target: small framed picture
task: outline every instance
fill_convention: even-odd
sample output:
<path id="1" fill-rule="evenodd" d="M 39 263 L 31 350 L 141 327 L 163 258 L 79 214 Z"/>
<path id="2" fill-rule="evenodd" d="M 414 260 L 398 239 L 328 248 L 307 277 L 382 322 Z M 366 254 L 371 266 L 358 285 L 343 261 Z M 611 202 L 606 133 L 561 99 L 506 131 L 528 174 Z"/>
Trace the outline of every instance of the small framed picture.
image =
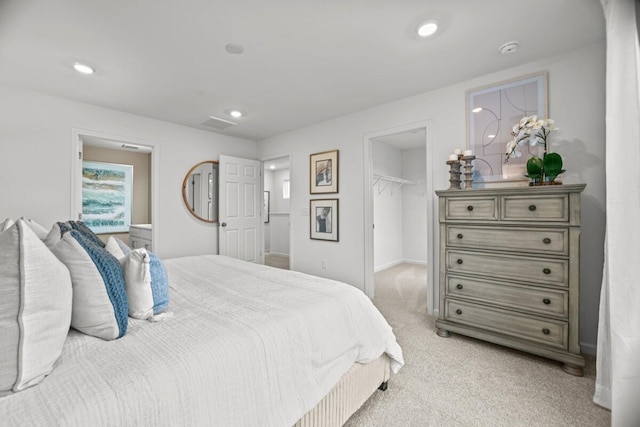
<path id="1" fill-rule="evenodd" d="M 310 194 L 334 193 L 338 193 L 338 150 L 334 150 L 330 151 L 310 155 Z"/>
<path id="2" fill-rule="evenodd" d="M 333 241 L 337 242 L 339 239 L 338 228 L 339 230 L 338 199 L 312 199 L 310 202 L 310 238 L 312 239 Z"/>

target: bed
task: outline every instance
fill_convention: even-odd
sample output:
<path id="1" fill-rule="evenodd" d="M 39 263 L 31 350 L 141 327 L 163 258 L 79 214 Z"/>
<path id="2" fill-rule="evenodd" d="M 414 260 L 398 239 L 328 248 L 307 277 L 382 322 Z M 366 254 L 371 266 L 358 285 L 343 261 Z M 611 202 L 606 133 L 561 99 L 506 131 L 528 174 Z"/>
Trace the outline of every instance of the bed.
<path id="1" fill-rule="evenodd" d="M 169 279 L 170 303 L 162 318 L 152 321 L 129 318 L 128 332 L 121 338 L 109 342 L 70 329 L 55 368 L 40 384 L 0 398 L 0 422 L 3 426 L 44 425 L 81 425 L 138 426 L 144 425 L 241 426 L 342 425 L 380 385 L 385 386 L 391 372 L 397 372 L 403 365 L 402 352 L 388 323 L 361 291 L 344 283 L 241 261 L 223 256 L 209 255 L 163 260 Z"/>

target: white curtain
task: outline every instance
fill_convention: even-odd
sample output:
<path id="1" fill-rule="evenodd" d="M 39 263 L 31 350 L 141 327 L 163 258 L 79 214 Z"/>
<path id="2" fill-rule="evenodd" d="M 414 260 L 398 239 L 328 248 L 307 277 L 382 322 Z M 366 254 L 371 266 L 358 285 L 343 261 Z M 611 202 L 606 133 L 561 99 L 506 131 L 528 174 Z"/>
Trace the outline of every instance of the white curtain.
<path id="1" fill-rule="evenodd" d="M 606 65 L 606 189 L 607 235 L 605 241 L 605 260 L 601 294 L 598 337 L 596 390 L 594 397 L 595 402 L 612 410 L 612 426 L 640 426 L 640 67 L 640 54 L 636 10 L 639 6 L 637 0 L 601 0 L 606 20 L 607 55 Z"/>

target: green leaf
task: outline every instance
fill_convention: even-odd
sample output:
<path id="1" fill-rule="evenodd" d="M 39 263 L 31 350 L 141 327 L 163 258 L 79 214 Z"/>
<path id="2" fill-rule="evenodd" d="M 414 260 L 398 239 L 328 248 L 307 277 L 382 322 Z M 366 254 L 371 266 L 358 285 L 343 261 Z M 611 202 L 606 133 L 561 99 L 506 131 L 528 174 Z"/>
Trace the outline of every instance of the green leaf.
<path id="1" fill-rule="evenodd" d="M 543 160 L 538 157 L 531 157 L 527 162 L 527 176 L 532 179 L 541 179 L 543 172 Z"/>
<path id="2" fill-rule="evenodd" d="M 565 170 L 562 169 L 563 165 L 562 157 L 557 153 L 547 153 L 543 160 L 543 168 L 545 176 L 551 181 L 556 180 L 554 179 Z"/>

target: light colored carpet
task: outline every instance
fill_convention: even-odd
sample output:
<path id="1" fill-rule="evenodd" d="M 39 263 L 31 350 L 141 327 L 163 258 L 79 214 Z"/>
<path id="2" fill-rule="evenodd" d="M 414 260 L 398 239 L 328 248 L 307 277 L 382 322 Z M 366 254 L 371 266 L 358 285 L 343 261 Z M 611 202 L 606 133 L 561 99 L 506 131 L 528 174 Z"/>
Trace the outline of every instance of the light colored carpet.
<path id="1" fill-rule="evenodd" d="M 397 375 L 392 375 L 386 392 L 378 391 L 346 423 L 347 427 L 375 426 L 610 426 L 610 412 L 594 404 L 592 400 L 595 384 L 595 362 L 593 357 L 587 356 L 587 366 L 584 377 L 575 377 L 563 372 L 557 362 L 452 333 L 450 339 L 436 336 L 435 318 L 426 314 L 426 267 L 402 264 L 376 274 L 374 303 L 392 326 L 404 353 L 405 365 Z"/>
<path id="2" fill-rule="evenodd" d="M 269 253 L 265 253 L 265 265 L 283 269 L 289 269 L 289 256 Z"/>

